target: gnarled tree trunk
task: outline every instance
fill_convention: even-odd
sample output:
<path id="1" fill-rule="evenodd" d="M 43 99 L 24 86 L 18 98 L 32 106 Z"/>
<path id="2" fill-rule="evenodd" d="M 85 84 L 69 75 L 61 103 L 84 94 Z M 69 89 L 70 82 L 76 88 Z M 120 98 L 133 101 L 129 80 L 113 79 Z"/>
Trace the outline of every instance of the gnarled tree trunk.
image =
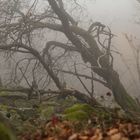
<path id="1" fill-rule="evenodd" d="M 75 46 L 78 50 L 82 57 L 85 62 L 89 62 L 93 68 L 92 70 L 100 76 L 107 82 L 108 86 L 112 91 L 116 101 L 124 110 L 133 116 L 134 116 L 138 113 L 139 115 L 140 111 L 140 107 L 139 106 L 133 98 L 129 95 L 121 82 L 117 73 L 111 66 L 109 69 L 109 63 L 108 59 L 104 58 L 101 62 L 101 68 L 94 68 L 99 66 L 98 65 L 97 61 L 98 59 L 102 54 L 95 40 L 94 39 L 88 32 L 81 29 L 77 27 L 70 27 L 69 21 L 69 17 L 66 16 L 66 14 L 64 14 L 57 4 L 56 1 L 48 0 L 48 1 L 51 6 L 53 10 L 62 22 L 62 26 L 60 26 L 58 30 L 62 31 L 67 37 Z M 92 55 L 86 48 L 86 51 L 83 47 L 83 45 L 81 42 L 75 34 L 80 34 L 85 40 L 92 49 Z"/>

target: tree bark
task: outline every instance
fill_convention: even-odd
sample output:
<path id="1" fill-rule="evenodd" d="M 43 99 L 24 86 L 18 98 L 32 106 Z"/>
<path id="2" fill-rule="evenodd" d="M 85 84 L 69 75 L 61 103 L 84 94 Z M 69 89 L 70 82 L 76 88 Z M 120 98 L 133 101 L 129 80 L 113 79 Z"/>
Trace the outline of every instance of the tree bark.
<path id="1" fill-rule="evenodd" d="M 140 108 L 134 99 L 128 94 L 126 90 L 122 84 L 116 71 L 111 68 L 108 69 L 108 63 L 107 59 L 103 59 L 101 63 L 102 67 L 103 68 L 97 69 L 93 67 L 98 67 L 97 60 L 102 54 L 102 53 L 99 49 L 97 44 L 93 37 L 85 32 L 82 32 L 81 36 L 82 36 L 89 45 L 92 49 L 93 47 L 92 55 L 89 55 L 89 53 L 83 49 L 83 45 L 79 39 L 77 37 L 72 31 L 70 27 L 68 18 L 66 16 L 61 10 L 58 6 L 55 0 L 48 0 L 48 1 L 51 6 L 53 10 L 59 18 L 62 23 L 63 27 L 63 30 L 61 29 L 65 34 L 67 37 L 75 46 L 79 51 L 83 59 L 90 63 L 93 68 L 92 70 L 104 79 L 108 83 L 109 87 L 112 91 L 116 101 L 124 110 L 124 111 L 128 112 L 133 116 L 135 115 L 134 112 L 136 113 L 140 113 Z M 59 29 L 60 31 L 60 28 Z"/>

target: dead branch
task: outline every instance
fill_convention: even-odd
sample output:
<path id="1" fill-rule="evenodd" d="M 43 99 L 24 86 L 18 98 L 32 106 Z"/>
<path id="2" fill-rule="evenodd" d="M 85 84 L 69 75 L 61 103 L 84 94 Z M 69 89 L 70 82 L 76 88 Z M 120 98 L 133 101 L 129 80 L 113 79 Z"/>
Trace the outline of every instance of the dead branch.
<path id="1" fill-rule="evenodd" d="M 102 84 L 106 87 L 108 87 L 108 84 L 105 82 L 101 80 L 96 78 L 97 77 L 90 77 L 90 76 L 78 73 L 77 74 L 77 75 L 81 77 L 86 79 L 93 80 Z M 64 73 L 76 76 L 76 74 L 75 72 L 65 70 L 57 69 L 55 70 L 57 70 Z"/>
<path id="2" fill-rule="evenodd" d="M 99 105 L 93 97 L 92 99 L 83 93 L 77 90 L 71 89 L 65 89 L 61 91 L 53 90 L 47 90 L 49 91 L 44 90 L 40 90 L 38 91 L 42 94 L 40 95 L 48 94 L 49 96 L 56 95 L 58 96 L 63 94 L 63 95 L 67 97 L 68 96 L 73 96 L 80 101 L 84 102 L 82 103 L 87 103 L 93 105 Z M 31 91 L 31 89 L 30 88 L 26 88 L 21 87 L 17 88 L 0 88 L 0 92 L 4 91 L 9 92 L 9 94 L 13 92 L 17 92 L 16 93 L 18 92 L 27 93 L 27 96 Z"/>
<path id="3" fill-rule="evenodd" d="M 38 51 L 33 48 L 29 47 L 26 45 L 21 43 L 17 43 L 17 44 L 2 45 L 0 45 L 0 49 L 3 49 L 1 50 L 6 49 L 4 50 L 8 49 L 7 50 L 12 48 L 16 48 L 14 47 L 18 48 L 22 48 L 29 51 L 32 55 L 38 59 L 48 73 L 53 80 L 56 85 L 59 89 L 63 89 L 62 88 L 61 84 L 58 78 L 54 73 L 48 66 L 45 62 L 43 58 Z"/>
<path id="4" fill-rule="evenodd" d="M 91 93 L 88 89 L 84 83 L 81 79 L 79 75 L 77 73 L 76 65 L 74 63 L 75 74 L 76 76 L 79 80 L 82 85 L 89 95 L 91 95 Z"/>

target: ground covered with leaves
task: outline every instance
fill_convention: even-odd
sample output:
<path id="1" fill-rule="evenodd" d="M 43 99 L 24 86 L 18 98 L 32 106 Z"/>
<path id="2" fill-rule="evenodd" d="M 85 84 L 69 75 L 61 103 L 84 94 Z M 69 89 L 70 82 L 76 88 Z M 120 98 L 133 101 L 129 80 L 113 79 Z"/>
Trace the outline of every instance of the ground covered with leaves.
<path id="1" fill-rule="evenodd" d="M 96 127 L 93 126 L 88 128 L 82 128 L 78 131 L 79 130 L 76 130 L 75 126 L 78 125 L 69 121 L 64 121 L 62 122 L 58 122 L 57 124 L 49 123 L 45 124 L 44 126 L 39 129 L 38 129 L 33 133 L 27 132 L 23 134 L 21 134 L 18 138 L 22 140 L 140 140 L 140 126 L 139 124 L 135 124 L 131 122 L 117 122 L 111 126 L 107 128 L 103 129 Z"/>
<path id="2" fill-rule="evenodd" d="M 140 140 L 140 124 L 135 122 L 124 116 L 120 116 L 116 111 L 112 110 L 109 111 L 102 108 L 94 108 L 86 104 L 74 104 L 74 105 L 65 109 L 61 115 L 55 114 L 53 113 L 50 118 L 47 122 L 38 122 L 38 124 L 36 119 L 30 120 L 30 123 L 35 126 L 36 124 L 36 129 L 33 129 L 35 130 L 29 132 L 29 129 L 23 133 L 18 134 L 18 139 L 21 140 L 130 140 Z"/>

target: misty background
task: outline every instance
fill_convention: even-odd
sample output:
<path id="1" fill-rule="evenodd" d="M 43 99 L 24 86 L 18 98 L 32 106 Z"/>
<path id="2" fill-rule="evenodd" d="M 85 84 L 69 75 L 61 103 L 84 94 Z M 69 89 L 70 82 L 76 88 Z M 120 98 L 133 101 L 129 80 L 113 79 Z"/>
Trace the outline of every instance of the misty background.
<path id="1" fill-rule="evenodd" d="M 85 28 L 89 26 L 90 25 L 89 21 L 94 22 L 98 21 L 111 28 L 112 33 L 116 35 L 113 39 L 112 43 L 112 47 L 117 51 L 121 53 L 119 54 L 114 53 L 114 65 L 115 69 L 119 74 L 122 82 L 126 88 L 128 92 L 129 93 L 135 97 L 139 97 L 140 95 L 139 91 L 140 89 L 137 72 L 136 71 L 136 64 L 134 59 L 133 52 L 126 39 L 124 35 L 125 34 L 126 34 L 133 37 L 136 44 L 136 46 L 140 47 L 140 36 L 139 38 L 140 30 L 140 6 L 139 6 L 137 1 L 133 0 L 116 0 L 118 1 L 112 0 L 88 0 L 90 1 L 83 0 L 79 0 L 80 5 L 83 7 L 84 11 L 76 15 L 75 16 L 75 11 L 71 11 L 73 16 L 77 19 L 80 25 Z M 4 55 L 2 55 L 0 65 L 0 74 L 2 78 L 3 81 L 7 81 L 7 79 L 9 79 L 11 73 L 12 65 L 13 67 L 11 60 L 3 59 Z M 67 76 L 68 80 L 70 81 L 68 86 L 83 90 L 80 84 L 72 77 L 71 76 Z M 95 90 L 96 94 L 103 94 L 109 90 L 105 88 L 99 84 L 95 83 L 97 84 Z M 43 45 L 46 43 L 42 40 L 44 39 L 45 40 L 46 38 L 44 38 L 39 42 L 38 43 L 38 38 L 36 38 L 35 44 Z M 39 10 L 40 12 L 43 7 L 43 3 L 39 3 L 38 6 L 38 12 Z M 47 40 L 51 40 L 52 36 L 54 36 L 54 34 L 50 32 L 48 37 L 47 36 Z M 58 37 L 60 39 L 58 40 L 63 40 L 64 36 L 60 34 L 59 36 L 56 35 L 56 41 Z M 69 8 L 69 6 L 67 3 L 67 8 Z M 79 59 L 76 57 L 75 55 L 75 59 Z M 16 57 L 21 57 L 20 55 Z M 74 80 L 75 82 L 72 81 Z"/>

